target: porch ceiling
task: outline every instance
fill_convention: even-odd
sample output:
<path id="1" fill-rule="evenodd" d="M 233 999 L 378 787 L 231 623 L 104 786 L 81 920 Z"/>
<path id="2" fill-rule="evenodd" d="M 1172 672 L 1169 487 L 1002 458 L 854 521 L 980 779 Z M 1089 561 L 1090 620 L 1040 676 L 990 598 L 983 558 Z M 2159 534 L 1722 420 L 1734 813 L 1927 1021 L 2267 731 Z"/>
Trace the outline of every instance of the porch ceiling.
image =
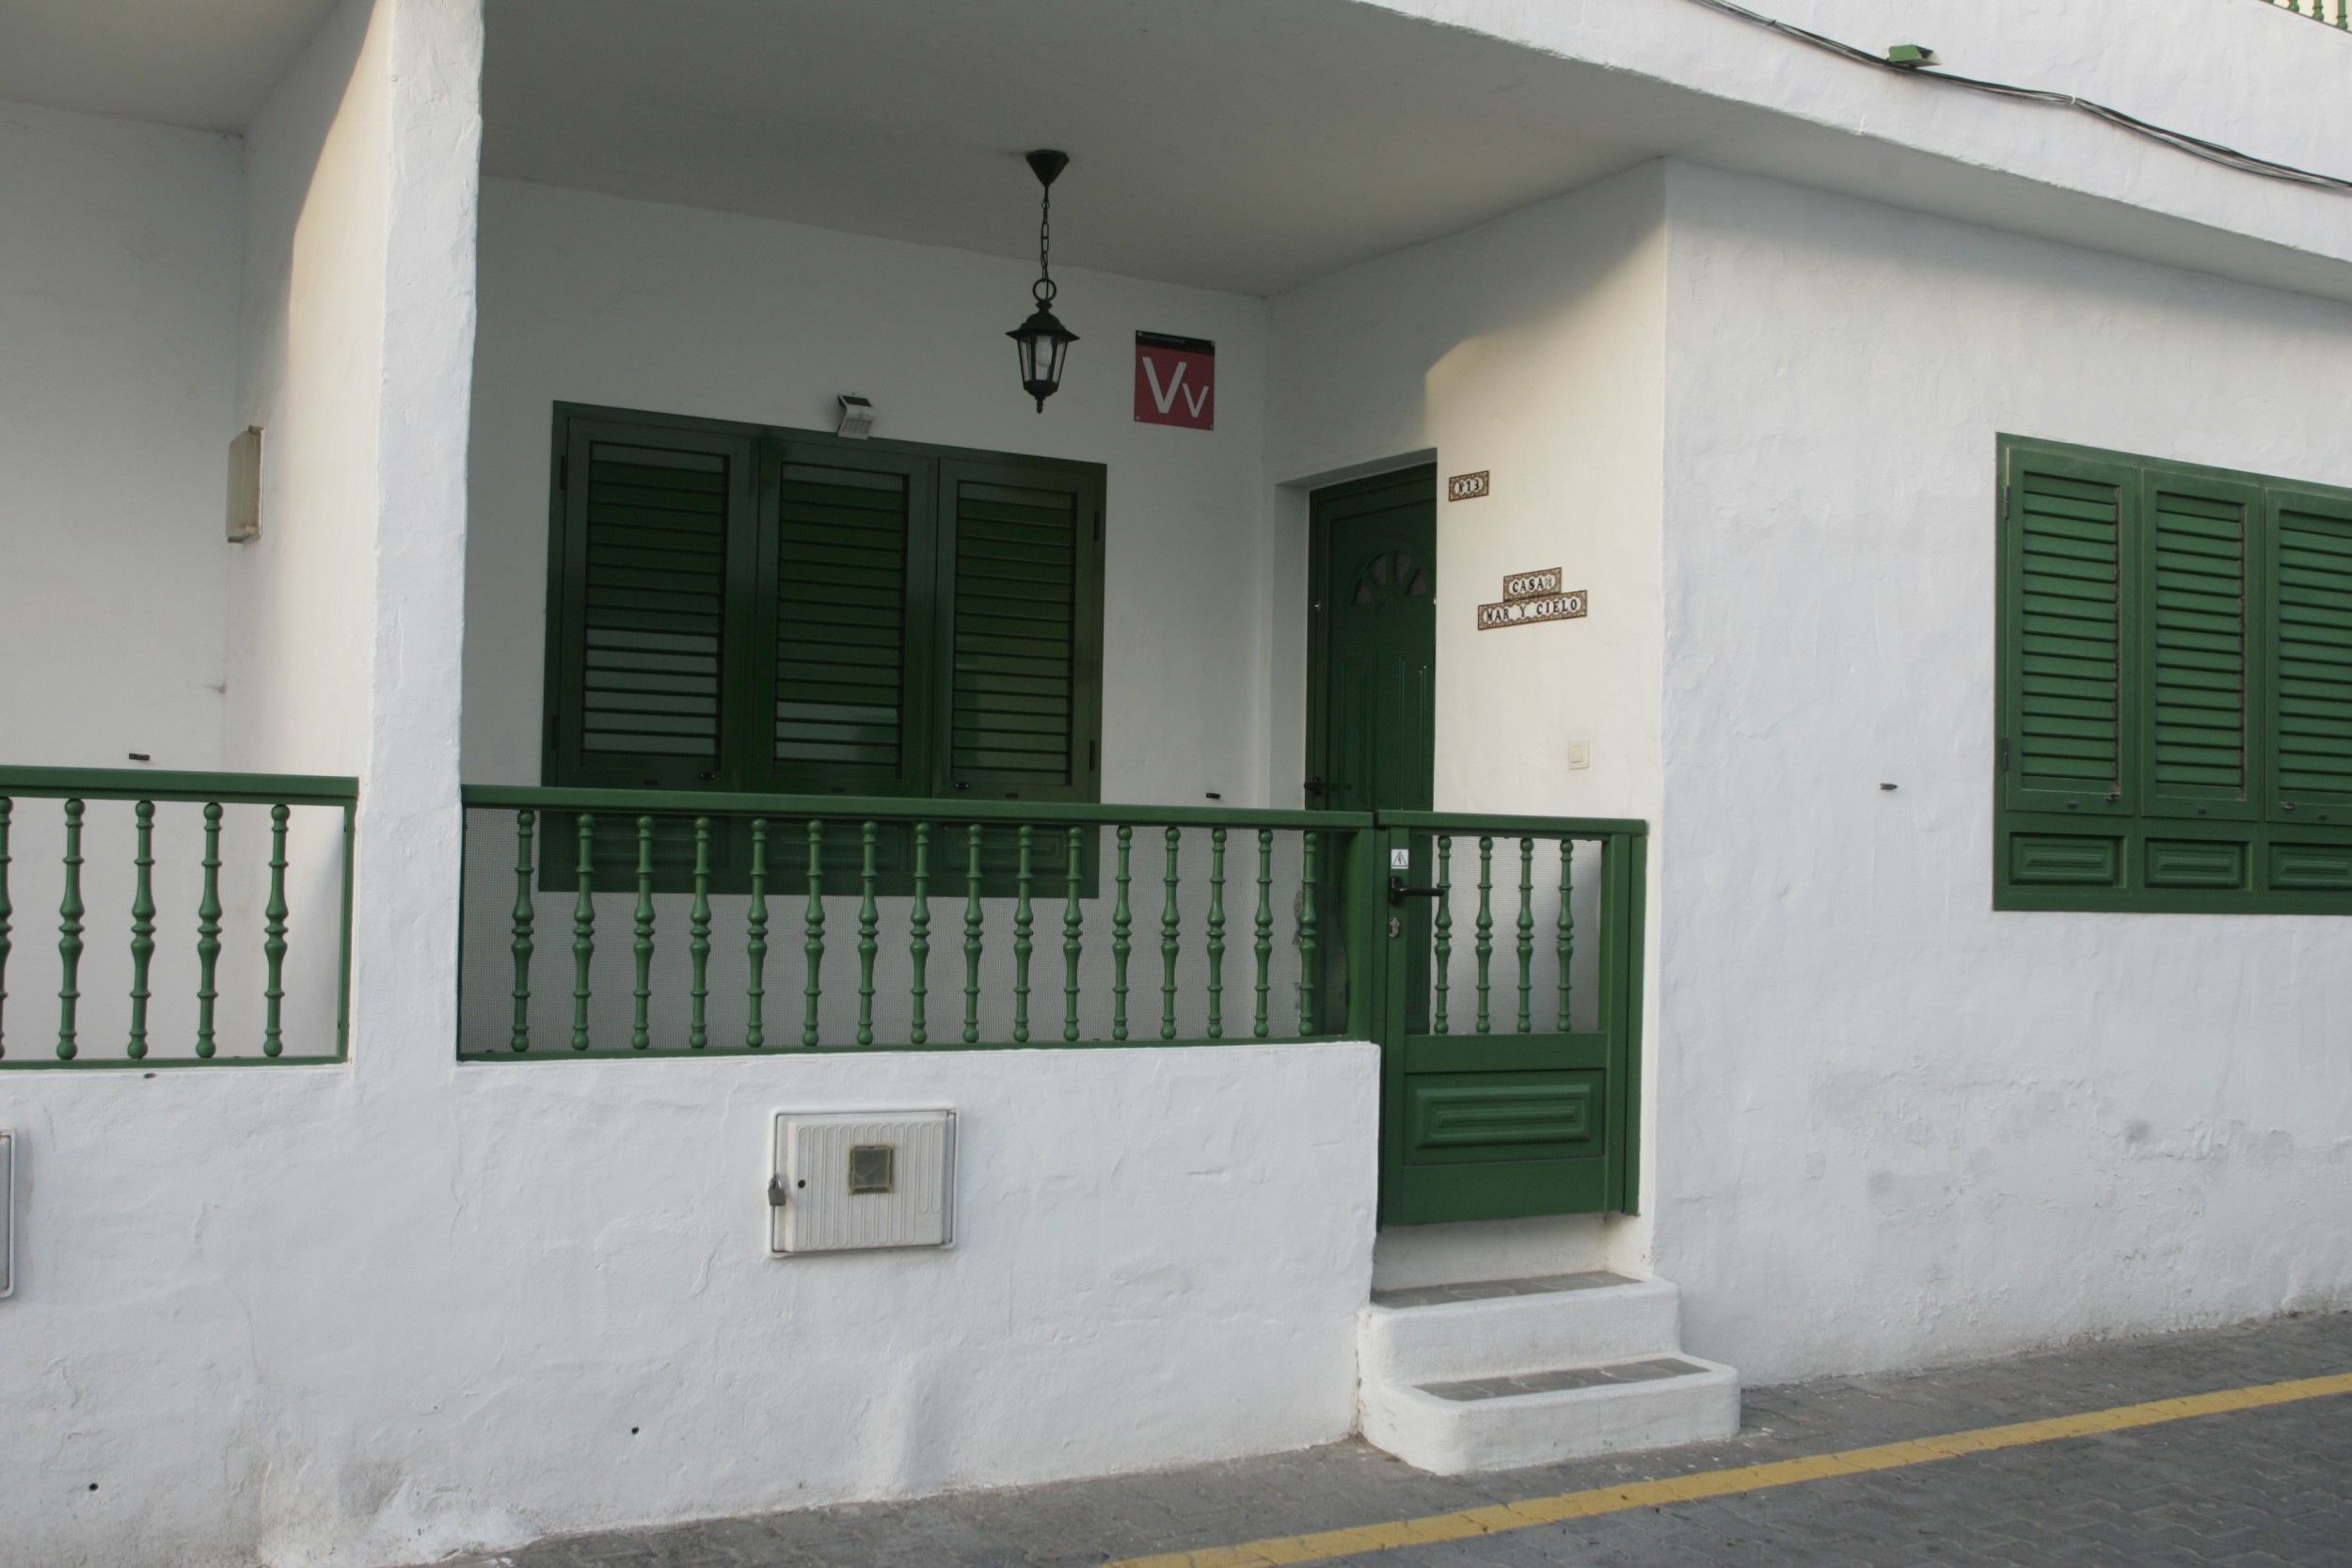
<path id="1" fill-rule="evenodd" d="M 485 104 L 485 173 L 1011 256 L 1035 254 L 1035 186 L 1016 154 L 1038 145 L 1066 148 L 1075 160 L 1058 188 L 1056 260 L 1133 276 L 1267 295 L 1385 251 L 1451 231 L 1724 131 L 1724 110 L 1701 97 L 1345 0 L 496 0 L 489 12 Z"/>
<path id="2" fill-rule="evenodd" d="M 242 129 L 278 78 L 331 11 L 337 0 L 0 0 L 0 99 L 225 133 Z"/>

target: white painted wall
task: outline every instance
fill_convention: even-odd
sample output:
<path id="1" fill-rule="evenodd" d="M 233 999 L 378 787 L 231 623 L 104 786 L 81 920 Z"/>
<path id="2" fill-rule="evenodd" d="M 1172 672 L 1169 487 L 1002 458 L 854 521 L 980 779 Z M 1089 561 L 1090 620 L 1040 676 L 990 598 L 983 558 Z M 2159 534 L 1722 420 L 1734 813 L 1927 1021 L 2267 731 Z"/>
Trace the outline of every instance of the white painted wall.
<path id="1" fill-rule="evenodd" d="M 1266 528 L 1261 484 L 1263 307 L 1254 299 L 1083 272 L 1064 272 L 1059 313 L 1079 334 L 1063 388 L 1041 416 L 1020 391 L 1007 330 L 1025 315 L 1034 266 L 996 258 L 501 180 L 485 184 L 470 499 L 466 769 L 471 783 L 539 783 L 551 407 L 560 401 L 832 430 L 843 391 L 873 399 L 884 436 L 1100 462 L 1108 466 L 1104 726 L 1104 800 L 1198 805 L 1213 790 L 1233 804 L 1250 804 L 1262 771 L 1265 721 L 1260 565 Z M 1137 328 L 1209 339 L 1217 342 L 1217 429 L 1205 433 L 1136 422 L 1132 417 L 1132 338 Z"/>
<path id="2" fill-rule="evenodd" d="M 1668 206 L 1665 749 L 1656 1235 L 1658 1268 L 1683 1286 L 1689 1345 L 1762 1380 L 1957 1359 L 2082 1335 L 2160 1329 L 2352 1303 L 2352 1061 L 2340 1022 L 2352 1003 L 2352 925 L 2333 918 L 1996 913 L 1991 907 L 1996 432 L 2030 435 L 2338 484 L 2352 483 L 2344 392 L 2352 364 L 2352 309 L 1692 166 L 1673 167 Z"/>
<path id="3" fill-rule="evenodd" d="M 264 428 L 261 539 L 239 547 L 230 569 L 224 757 L 240 769 L 356 774 L 368 745 L 369 616 L 354 610 L 369 602 L 373 588 L 390 111 L 387 55 L 391 5 L 345 0 L 270 93 L 249 128 L 235 423 Z"/>
<path id="4" fill-rule="evenodd" d="M 1269 302 L 1269 474 L 1295 492 L 1333 476 L 1434 451 L 1440 476 L 1486 468 L 1494 478 L 1490 498 L 1438 505 L 1437 801 L 1440 810 L 1642 816 L 1658 800 L 1658 625 L 1662 322 L 1662 166 L 1652 165 L 1449 238 L 1369 262 Z M 1486 633 L 1475 630 L 1475 606 L 1498 599 L 1507 572 L 1556 565 L 1593 597 L 1589 618 Z M 1295 800 L 1305 641 L 1303 602 L 1274 605 L 1280 773 Z M 1300 553 L 1294 580 L 1304 586 L 1303 495 L 1283 545 Z M 1566 746 L 1577 737 L 1591 741 L 1589 769 L 1566 768 Z"/>
<path id="5" fill-rule="evenodd" d="M 127 752 L 150 753 L 159 768 L 208 768 L 218 765 L 223 674 L 222 600 L 231 549 L 222 538 L 227 442 L 235 431 L 235 323 L 242 193 L 238 145 L 228 137 L 0 103 L 0 761 L 20 765 L 128 767 Z"/>

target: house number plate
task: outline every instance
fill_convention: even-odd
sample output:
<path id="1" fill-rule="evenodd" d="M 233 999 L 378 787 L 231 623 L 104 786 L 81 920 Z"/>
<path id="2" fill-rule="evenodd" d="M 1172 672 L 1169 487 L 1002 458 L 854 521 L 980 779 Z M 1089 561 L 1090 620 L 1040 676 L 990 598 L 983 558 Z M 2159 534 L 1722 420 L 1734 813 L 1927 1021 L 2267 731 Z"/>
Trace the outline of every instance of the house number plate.
<path id="1" fill-rule="evenodd" d="M 1447 482 L 1447 498 L 1450 502 L 1486 497 L 1490 493 L 1490 479 L 1488 470 L 1481 470 L 1477 472 L 1453 476 Z"/>
<path id="2" fill-rule="evenodd" d="M 1500 629 L 1549 621 L 1581 618 L 1588 614 L 1587 591 L 1580 590 L 1541 596 L 1480 605 L 1477 610 L 1477 629 Z"/>

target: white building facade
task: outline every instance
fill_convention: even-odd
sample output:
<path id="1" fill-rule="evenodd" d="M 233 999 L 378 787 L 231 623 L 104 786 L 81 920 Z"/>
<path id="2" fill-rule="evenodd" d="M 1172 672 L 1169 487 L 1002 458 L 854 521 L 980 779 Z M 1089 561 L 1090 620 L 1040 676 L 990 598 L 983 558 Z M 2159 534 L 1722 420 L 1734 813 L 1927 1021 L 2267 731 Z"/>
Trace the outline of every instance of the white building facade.
<path id="1" fill-rule="evenodd" d="M 131 7 L 60 7 L 0 48 L 0 1122 L 9 1171 L 0 1323 L 0 1557 L 32 1562 L 403 1563 L 573 1530 L 1133 1470 L 1370 1435 L 1423 1464 L 1493 1464 L 1540 1451 L 1421 1428 L 1379 1290 L 1605 1272 L 1645 1286 L 1701 1383 L 1919 1367 L 2064 1341 L 2352 1306 L 2352 206 L 2340 111 L 2352 28 L 2259 0 L 2151 0 L 2133 14 L 2009 0 L 1907 7 L 1900 39 L 1867 0 L 1778 0 L 1776 18 L 1870 53 L 1931 46 L 1925 71 L 1870 65 L 1696 1 L 898 6 L 289 0 L 123 30 Z M 954 1112 L 939 1168 L 907 1144 L 882 1180 L 948 1243 L 805 1255 L 777 1242 L 817 1222 L 777 1117 Z M 1054 309 L 1080 337 L 1041 413 L 1004 339 L 1031 309 L 1039 194 L 1021 152 L 1068 150 L 1052 198 Z M 1930 79 L 1936 72 L 2069 93 L 2269 162 L 2216 162 L 2075 109 Z M 1200 419 L 1155 420 L 1177 362 L 1216 379 Z M 1582 1409 L 1588 1449 L 1681 1432 Z M 872 436 L 836 435 L 843 393 L 872 401 Z"/>

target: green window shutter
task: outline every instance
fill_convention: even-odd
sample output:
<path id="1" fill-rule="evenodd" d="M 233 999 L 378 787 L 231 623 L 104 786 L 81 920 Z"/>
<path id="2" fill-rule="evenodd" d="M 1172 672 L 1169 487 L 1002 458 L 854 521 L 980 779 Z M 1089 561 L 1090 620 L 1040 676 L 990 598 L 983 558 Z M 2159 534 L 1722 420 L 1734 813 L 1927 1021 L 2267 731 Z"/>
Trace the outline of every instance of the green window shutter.
<path id="1" fill-rule="evenodd" d="M 2253 520 L 2260 515 L 2261 490 L 2250 484 L 2152 467 L 2145 488 L 2141 632 L 2145 810 L 2153 815 L 2226 818 L 2252 814 L 2249 733 L 2253 693 L 2249 596 Z"/>
<path id="2" fill-rule="evenodd" d="M 783 443 L 775 460 L 777 510 L 769 580 L 773 619 L 772 787 L 787 792 L 922 793 L 929 788 L 928 735 L 933 464 L 921 458 L 849 443 L 796 440 Z"/>
<path id="3" fill-rule="evenodd" d="M 629 787 L 709 788 L 727 779 L 737 740 L 729 698 L 740 656 L 730 598 L 751 504 L 755 462 L 749 439 L 716 433 L 577 419 L 569 421 L 564 445 L 550 614 L 548 777 L 552 783 Z"/>
<path id="4" fill-rule="evenodd" d="M 2133 792 L 2128 765 L 2137 726 L 2130 708 L 2128 556 L 2137 509 L 2137 472 L 2130 467 L 2018 444 L 2008 449 L 2003 688 L 2009 800 L 2012 807 L 2115 815 L 2129 812 Z"/>
<path id="5" fill-rule="evenodd" d="M 1103 470 L 1093 466 L 1046 462 L 947 460 L 941 465 L 942 505 L 949 542 L 940 559 L 943 687 L 946 694 L 945 777 L 951 789 L 991 799 L 1091 800 L 1099 798 Z"/>
<path id="6" fill-rule="evenodd" d="M 2268 492 L 2267 537 L 2269 772 L 2274 821 L 2311 824 L 2315 807 L 2341 821 L 2344 813 L 2331 809 L 2352 802 L 2352 497 L 2318 495 L 2274 486 Z"/>

